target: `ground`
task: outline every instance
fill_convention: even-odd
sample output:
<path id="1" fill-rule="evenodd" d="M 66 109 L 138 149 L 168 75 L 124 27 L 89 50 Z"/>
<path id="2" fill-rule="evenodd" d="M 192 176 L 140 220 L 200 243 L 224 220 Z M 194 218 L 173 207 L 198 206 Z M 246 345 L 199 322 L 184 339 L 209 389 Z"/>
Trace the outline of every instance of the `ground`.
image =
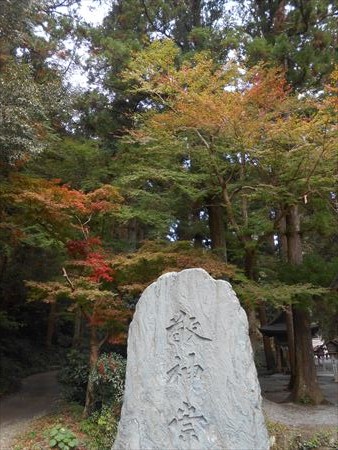
<path id="1" fill-rule="evenodd" d="M 24 379 L 20 391 L 0 399 L 0 446 L 1 450 L 7 450 L 12 449 L 12 444 L 13 438 L 22 433 L 28 428 L 32 421 L 53 412 L 57 409 L 57 404 L 60 397 L 60 386 L 56 380 L 57 371 L 51 371 L 49 372 L 32 375 Z"/>
<path id="2" fill-rule="evenodd" d="M 338 383 L 334 383 L 331 374 L 323 374 L 319 376 L 319 382 L 327 399 L 332 404 L 314 407 L 306 405 L 296 405 L 289 403 L 277 403 L 285 400 L 288 394 L 286 388 L 288 381 L 288 376 L 280 374 L 261 376 L 260 379 L 263 397 L 263 407 L 268 423 L 269 431 L 273 441 L 279 440 L 273 448 L 279 450 L 293 448 L 305 449 L 318 448 L 337 448 L 334 440 L 338 443 L 335 437 L 335 430 L 338 424 Z M 52 426 L 54 422 L 60 420 L 60 413 L 49 420 L 42 421 L 39 417 L 45 416 L 57 411 L 60 406 L 60 387 L 57 382 L 55 371 L 30 376 L 23 380 L 22 388 L 18 393 L 10 395 L 0 400 L 0 415 L 1 421 L 0 446 L 1 450 L 41 448 L 45 447 L 24 447 L 14 444 L 15 439 L 29 429 L 35 436 L 35 430 L 47 425 Z M 292 439 L 297 447 L 290 447 L 288 442 Z M 316 445 L 324 440 L 328 446 Z M 281 439 L 286 441 L 285 446 L 280 443 Z M 300 438 L 304 441 L 302 445 Z M 304 439 L 309 439 L 306 443 Z"/>

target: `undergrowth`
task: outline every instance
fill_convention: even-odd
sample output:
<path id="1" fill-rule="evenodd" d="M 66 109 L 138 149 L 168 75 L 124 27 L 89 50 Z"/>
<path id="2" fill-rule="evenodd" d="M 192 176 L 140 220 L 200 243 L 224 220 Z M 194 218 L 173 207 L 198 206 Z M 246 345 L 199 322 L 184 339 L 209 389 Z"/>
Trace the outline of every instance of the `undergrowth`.
<path id="1" fill-rule="evenodd" d="M 318 428 L 308 427 L 300 428 L 290 427 L 280 423 L 267 421 L 267 426 L 270 438 L 270 450 L 310 450 L 314 449 L 321 450 L 338 450 L 338 428 L 332 427 L 321 427 L 319 432 Z"/>

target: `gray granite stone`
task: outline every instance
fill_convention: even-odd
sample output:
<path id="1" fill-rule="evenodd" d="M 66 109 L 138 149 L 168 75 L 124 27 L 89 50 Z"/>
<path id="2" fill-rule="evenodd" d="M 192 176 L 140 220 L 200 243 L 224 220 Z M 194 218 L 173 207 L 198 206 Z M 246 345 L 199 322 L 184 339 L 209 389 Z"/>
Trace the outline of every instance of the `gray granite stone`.
<path id="1" fill-rule="evenodd" d="M 177 273 L 166 273 L 145 290 L 138 304 L 128 335 L 128 355 L 125 396 L 116 440 L 112 450 L 210 450 L 265 450 L 269 449 L 268 438 L 261 407 L 261 396 L 248 333 L 247 317 L 229 283 L 215 280 L 203 269 L 190 269 Z"/>

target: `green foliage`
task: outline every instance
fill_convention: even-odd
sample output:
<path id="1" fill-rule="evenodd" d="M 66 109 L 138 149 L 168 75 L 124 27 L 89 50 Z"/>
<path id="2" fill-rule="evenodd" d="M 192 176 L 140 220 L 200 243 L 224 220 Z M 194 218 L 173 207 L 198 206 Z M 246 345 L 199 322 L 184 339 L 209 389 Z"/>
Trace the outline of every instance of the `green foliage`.
<path id="1" fill-rule="evenodd" d="M 68 450 L 74 448 L 78 446 L 78 441 L 76 437 L 72 431 L 66 428 L 61 425 L 56 425 L 50 430 L 49 435 L 50 439 L 49 444 L 51 448 L 57 448 L 61 450 Z"/>
<path id="2" fill-rule="evenodd" d="M 89 373 L 89 368 L 88 355 L 86 352 L 75 350 L 71 350 L 66 356 L 65 362 L 60 370 L 58 378 L 62 386 L 63 397 L 68 400 L 77 402 L 81 404 L 85 404 L 86 391 Z"/>
<path id="3" fill-rule="evenodd" d="M 26 66 L 17 66 L 13 65 L 4 73 L 0 74 L 0 95 L 1 99 L 0 116 L 0 144 L 1 164 L 6 166 L 15 165 L 17 161 L 35 153 L 41 152 L 45 145 L 45 141 L 47 130 L 47 119 L 46 110 L 41 94 L 41 88 L 36 84 L 30 67 Z"/>
<path id="4" fill-rule="evenodd" d="M 320 287 L 307 283 L 300 284 L 272 283 L 258 283 L 245 278 L 240 281 L 240 283 L 235 285 L 235 290 L 239 297 L 244 303 L 254 305 L 262 301 L 273 304 L 277 309 L 288 304 L 296 304 L 305 306 L 309 306 L 314 297 L 327 295 L 329 292 L 327 288 Z M 236 277 L 234 281 L 236 282 Z"/>
<path id="5" fill-rule="evenodd" d="M 66 137 L 54 144 L 49 146 L 44 152 L 31 159 L 27 165 L 25 171 L 35 176 L 50 179 L 60 179 L 62 183 L 70 186 L 74 189 L 80 189 L 86 192 L 91 191 L 98 188 L 109 180 L 110 170 L 109 171 L 110 159 L 99 147 L 94 141 Z"/>
<path id="6" fill-rule="evenodd" d="M 65 364 L 62 367 L 59 374 L 59 380 L 62 385 L 62 390 L 64 397 L 68 400 L 84 404 L 88 378 L 89 376 L 94 383 L 95 387 L 95 405 L 113 405 L 118 406 L 121 404 L 124 391 L 124 385 L 126 365 L 126 360 L 119 355 L 114 353 L 104 353 L 100 356 L 97 364 L 90 375 L 88 356 L 87 352 L 75 350 L 71 350 L 67 355 Z"/>
<path id="7" fill-rule="evenodd" d="M 271 64 L 284 67 L 288 80 L 293 88 L 302 90 L 311 89 L 321 90 L 324 80 L 327 80 L 337 61 L 337 55 L 335 51 L 337 4 L 330 0 L 309 0 L 305 2 L 298 0 L 290 0 L 284 3 L 277 0 L 256 2 L 252 0 L 244 5 L 238 1 L 238 13 L 243 21 L 243 27 L 248 34 L 242 37 L 249 65 L 254 65 L 261 61 Z"/>
<path id="8" fill-rule="evenodd" d="M 333 428 L 329 428 L 322 431 L 317 432 L 307 429 L 299 429 L 294 427 L 290 427 L 281 423 L 275 422 L 270 422 L 268 419 L 267 423 L 267 427 L 270 438 L 270 446 L 271 450 L 299 450 L 322 449 L 336 449 L 338 444 L 337 437 L 337 429 Z"/>
<path id="9" fill-rule="evenodd" d="M 298 450 L 306 450 L 326 448 L 329 449 L 333 449 L 337 448 L 338 443 L 337 436 L 336 438 L 329 432 L 322 431 L 314 434 L 310 437 L 304 439 L 302 436 L 297 436 L 294 441 L 295 448 Z"/>
<path id="10" fill-rule="evenodd" d="M 95 368 L 89 376 L 95 385 L 95 393 L 96 401 L 101 401 L 103 405 L 114 405 L 121 406 L 124 393 L 124 389 L 126 366 L 126 360 L 121 356 L 115 353 L 103 353 L 99 358 Z"/>
<path id="11" fill-rule="evenodd" d="M 88 419 L 81 421 L 81 430 L 89 436 L 90 443 L 88 443 L 88 449 L 93 450 L 110 450 L 115 437 L 117 433 L 118 423 L 118 419 L 114 413 L 112 407 L 106 405 L 100 410 L 94 412 Z"/>
<path id="12" fill-rule="evenodd" d="M 13 319 L 9 317 L 8 313 L 5 311 L 0 311 L 0 330 L 16 330 L 20 328 L 23 324 L 20 323 Z"/>
<path id="13" fill-rule="evenodd" d="M 289 284 L 305 282 L 309 282 L 319 286 L 324 286 L 329 287 L 338 272 L 338 257 L 333 258 L 328 260 L 322 256 L 314 253 L 305 256 L 303 263 L 295 267 L 288 264 L 279 263 L 276 269 L 279 279 L 284 282 Z"/>
<path id="14" fill-rule="evenodd" d="M 235 266 L 225 264 L 218 256 L 209 251 L 194 248 L 190 242 L 184 241 L 171 242 L 157 240 L 159 241 L 145 241 L 138 251 L 131 254 L 121 255 L 115 258 L 113 264 L 116 265 L 116 279 L 121 290 L 127 293 L 138 296 L 140 292 L 158 277 L 164 273 L 172 271 L 179 271 L 187 268 L 198 267 L 203 268 L 216 278 L 223 278 L 228 279 L 234 276 Z"/>

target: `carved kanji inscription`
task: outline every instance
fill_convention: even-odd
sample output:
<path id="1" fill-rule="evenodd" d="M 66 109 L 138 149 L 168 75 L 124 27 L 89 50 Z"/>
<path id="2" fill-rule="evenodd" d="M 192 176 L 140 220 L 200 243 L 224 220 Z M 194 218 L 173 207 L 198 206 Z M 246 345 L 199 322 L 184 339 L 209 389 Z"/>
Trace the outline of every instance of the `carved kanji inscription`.
<path id="1" fill-rule="evenodd" d="M 180 310 L 170 321 L 170 325 L 166 327 L 168 335 L 168 342 L 175 345 L 180 344 L 185 344 L 195 340 L 202 340 L 211 341 L 212 339 L 204 334 L 200 323 L 195 317 L 189 314 L 183 310 Z"/>
<path id="2" fill-rule="evenodd" d="M 191 439 L 199 440 L 197 432 L 198 433 L 197 429 L 199 425 L 205 424 L 208 422 L 202 414 L 197 413 L 196 409 L 189 401 L 184 401 L 181 407 L 179 407 L 175 416 L 168 425 L 174 427 L 175 427 L 178 437 L 184 441 Z"/>
<path id="3" fill-rule="evenodd" d="M 167 372 L 167 376 L 168 376 L 167 380 L 170 382 L 178 382 L 182 380 L 189 381 L 194 378 L 199 378 L 204 369 L 200 364 L 196 362 L 196 355 L 193 351 L 186 356 L 181 356 L 175 355 L 175 364 Z"/>

